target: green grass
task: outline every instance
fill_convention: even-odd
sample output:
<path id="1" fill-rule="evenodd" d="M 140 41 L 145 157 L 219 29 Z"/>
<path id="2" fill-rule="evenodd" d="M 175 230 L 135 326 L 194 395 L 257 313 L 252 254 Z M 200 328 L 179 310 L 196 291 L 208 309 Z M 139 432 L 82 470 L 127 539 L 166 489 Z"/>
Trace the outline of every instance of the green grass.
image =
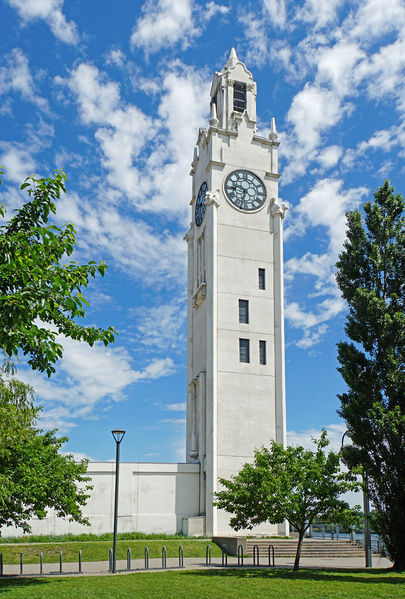
<path id="1" fill-rule="evenodd" d="M 18 564 L 20 559 L 20 553 L 23 553 L 23 560 L 25 564 L 39 563 L 40 554 L 42 550 L 44 563 L 58 562 L 61 549 L 64 562 L 78 561 L 78 551 L 82 549 L 82 561 L 108 561 L 109 550 L 112 546 L 112 540 L 104 541 L 99 540 L 83 542 L 83 541 L 51 543 L 37 543 L 30 545 L 6 544 L 0 547 L 0 551 L 3 555 L 4 564 Z M 184 557 L 205 557 L 207 540 L 175 539 L 152 539 L 133 541 L 123 540 L 117 541 L 117 559 L 126 559 L 128 546 L 130 547 L 132 559 L 143 558 L 146 545 L 148 546 L 150 558 L 160 557 L 163 545 L 167 548 L 167 557 L 178 557 L 179 546 L 183 545 Z M 212 556 L 222 556 L 221 550 L 211 542 Z"/>
<path id="2" fill-rule="evenodd" d="M 90 541 L 100 541 L 113 540 L 113 533 L 105 533 L 98 535 L 87 533 L 76 535 L 72 534 L 56 535 L 27 535 L 16 537 L 0 537 L 0 545 L 5 544 L 23 543 L 25 544 L 55 542 L 61 543 L 75 541 L 81 541 L 85 542 Z M 174 535 L 158 534 L 146 534 L 138 532 L 128 532 L 126 533 L 119 533 L 117 536 L 118 540 L 147 540 L 152 539 L 176 540 L 189 538 L 178 534 Z M 206 538 L 204 537 L 195 537 L 200 538 Z"/>
<path id="3" fill-rule="evenodd" d="M 306 570 L 296 574 L 286 570 L 214 570 L 196 571 L 149 573 L 97 577 L 0 580 L 0 594 L 4 592 L 8 599 L 73 599 L 77 597 L 81 599 L 269 599 L 395 599 L 405 597 L 405 573 L 395 573 L 385 570 L 362 571 L 358 570 L 341 571 L 333 570 Z"/>

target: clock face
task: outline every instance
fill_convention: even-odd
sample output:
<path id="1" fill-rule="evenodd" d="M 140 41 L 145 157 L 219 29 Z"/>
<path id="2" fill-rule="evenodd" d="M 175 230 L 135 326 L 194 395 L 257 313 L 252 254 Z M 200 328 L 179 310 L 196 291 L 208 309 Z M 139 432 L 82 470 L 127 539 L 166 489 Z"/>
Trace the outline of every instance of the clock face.
<path id="1" fill-rule="evenodd" d="M 226 196 L 232 204 L 241 210 L 246 211 L 256 211 L 262 207 L 266 199 L 266 189 L 264 184 L 258 176 L 247 170 L 238 169 L 232 172 L 226 177 L 224 185 Z"/>
<path id="2" fill-rule="evenodd" d="M 197 226 L 199 227 L 203 220 L 206 208 L 205 203 L 205 198 L 208 187 L 206 182 L 203 182 L 199 190 L 195 206 L 195 221 Z"/>

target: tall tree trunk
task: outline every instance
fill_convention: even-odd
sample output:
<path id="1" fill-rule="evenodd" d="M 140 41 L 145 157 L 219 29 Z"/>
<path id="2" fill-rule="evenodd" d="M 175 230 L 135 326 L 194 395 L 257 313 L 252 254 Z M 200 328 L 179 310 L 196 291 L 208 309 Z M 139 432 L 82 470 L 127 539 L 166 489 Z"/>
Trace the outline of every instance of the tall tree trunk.
<path id="1" fill-rule="evenodd" d="M 295 559 L 293 570 L 294 572 L 298 571 L 299 567 L 300 558 L 303 540 L 304 539 L 305 529 L 299 531 L 298 541 Z"/>

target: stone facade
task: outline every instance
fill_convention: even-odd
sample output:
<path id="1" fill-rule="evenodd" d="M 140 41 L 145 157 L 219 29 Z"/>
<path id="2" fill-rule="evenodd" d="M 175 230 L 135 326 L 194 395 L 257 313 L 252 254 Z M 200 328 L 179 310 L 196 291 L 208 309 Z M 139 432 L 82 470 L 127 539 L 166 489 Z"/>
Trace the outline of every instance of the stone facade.
<path id="1" fill-rule="evenodd" d="M 228 478 L 239 471 L 242 464 L 251 459 L 255 448 L 273 440 L 286 443 L 284 362 L 283 265 L 282 224 L 285 208 L 278 200 L 278 140 L 273 118 L 269 138 L 258 136 L 256 126 L 256 85 L 251 74 L 233 51 L 222 71 L 214 75 L 211 91 L 211 116 L 209 129 L 200 129 L 191 170 L 193 181 L 191 206 L 193 219 L 186 237 L 188 244 L 188 383 L 187 406 L 187 461 L 201 463 L 200 503 L 206 518 L 206 532 L 210 535 L 231 534 L 227 514 L 216 509 L 213 503 L 213 494 L 218 488 L 218 477 Z M 249 203 L 245 209 L 236 206 L 227 197 L 224 185 L 228 175 L 238 169 L 246 170 L 259 177 L 265 188 L 266 199 L 258 209 Z M 240 362 L 240 339 L 249 345 L 249 363 Z M 248 322 L 240 323 L 239 300 L 244 300 L 248 310 Z M 278 532 L 278 527 L 258 527 L 257 532 Z M 265 274 L 264 290 L 259 288 L 259 268 Z M 264 344 L 265 364 L 259 361 L 260 343 Z M 234 101 L 235 90 L 240 90 L 241 105 Z M 202 193 L 206 188 L 204 208 L 201 212 Z"/>

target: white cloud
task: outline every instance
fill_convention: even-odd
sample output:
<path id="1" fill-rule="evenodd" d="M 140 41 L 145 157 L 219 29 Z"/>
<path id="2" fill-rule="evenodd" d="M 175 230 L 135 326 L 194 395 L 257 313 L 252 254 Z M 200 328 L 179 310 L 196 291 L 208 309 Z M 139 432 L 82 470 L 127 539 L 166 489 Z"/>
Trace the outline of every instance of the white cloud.
<path id="1" fill-rule="evenodd" d="M 186 268 L 186 245 L 183 239 L 183 234 L 171 234 L 168 230 L 158 231 L 144 221 L 132 218 L 129 213 L 124 215 L 119 207 L 107 206 L 103 203 L 95 211 L 93 202 L 80 197 L 76 194 L 69 194 L 58 202 L 58 210 L 56 216 L 58 223 L 73 222 L 77 231 L 80 242 L 80 252 L 87 258 L 92 259 L 97 252 L 101 253 L 108 264 L 113 260 L 116 265 L 129 276 L 142 280 L 143 285 L 159 289 L 181 283 L 185 280 Z"/>
<path id="2" fill-rule="evenodd" d="M 153 120 L 134 105 L 122 105 L 118 83 L 109 81 L 92 65 L 80 64 L 67 80 L 57 79 L 58 83 L 68 85 L 77 101 L 81 118 L 85 124 L 99 126 L 94 136 L 101 146 L 103 164 L 108 172 L 107 179 L 111 187 L 126 195 L 138 209 L 156 212 L 179 213 L 186 219 L 190 194 L 189 167 L 195 141 L 196 132 L 204 121 L 209 104 L 209 85 L 205 75 L 176 61 L 170 65 L 159 83 L 162 92 L 158 112 L 159 118 Z"/>
<path id="3" fill-rule="evenodd" d="M 298 9 L 295 19 L 297 21 L 301 20 L 313 24 L 316 30 L 328 26 L 336 20 L 338 10 L 345 0 L 305 0 L 303 7 Z"/>
<path id="4" fill-rule="evenodd" d="M 73 21 L 67 21 L 65 16 L 62 11 L 64 0 L 6 0 L 10 5 L 17 10 L 21 18 L 26 22 L 37 19 L 43 19 L 50 27 L 53 34 L 60 40 L 68 44 L 76 44 L 78 41 L 77 27 Z"/>
<path id="5" fill-rule="evenodd" d="M 330 168 L 336 166 L 343 152 L 343 147 L 335 145 L 330 145 L 320 151 L 316 158 L 317 161 L 325 168 Z"/>
<path id="6" fill-rule="evenodd" d="M 207 21 L 211 19 L 214 16 L 218 14 L 224 15 L 228 13 L 230 10 L 230 8 L 224 5 L 218 4 L 211 0 L 206 5 L 204 11 L 204 16 Z"/>
<path id="7" fill-rule="evenodd" d="M 133 29 L 130 40 L 132 48 L 140 47 L 147 53 L 154 53 L 163 48 L 180 43 L 183 50 L 187 48 L 195 37 L 200 36 L 206 23 L 216 15 L 225 15 L 231 10 L 227 6 L 210 1 L 204 6 L 199 6 L 192 0 L 157 0 L 157 2 L 147 0 L 142 7 L 143 16 L 137 20 Z"/>
<path id="8" fill-rule="evenodd" d="M 321 428 L 317 429 L 313 428 L 313 429 L 294 431 L 287 431 L 287 441 L 289 445 L 296 446 L 302 446 L 306 449 L 314 450 L 314 445 L 311 438 L 319 439 L 321 434 Z M 326 429 L 328 438 L 330 442 L 328 449 L 335 451 L 339 451 L 341 447 L 341 440 L 346 428 L 346 423 L 335 423 L 333 424 L 329 424 L 322 427 Z"/>
<path id="9" fill-rule="evenodd" d="M 314 277 L 314 291 L 316 296 L 327 296 L 322 301 L 318 300 L 315 309 L 304 308 L 296 301 L 287 302 L 285 313 L 286 318 L 291 326 L 303 332 L 303 337 L 295 341 L 296 346 L 306 349 L 319 342 L 328 330 L 327 323 L 335 318 L 338 314 L 344 310 L 345 305 L 338 292 L 334 278 L 335 264 L 345 238 L 346 211 L 356 208 L 368 192 L 367 187 L 360 187 L 343 190 L 343 180 L 331 179 L 324 179 L 317 182 L 309 192 L 301 198 L 299 204 L 294 210 L 296 217 L 294 223 L 286 231 L 286 237 L 303 235 L 308 229 L 319 226 L 324 227 L 328 241 L 328 246 L 324 254 L 314 254 L 308 251 L 300 257 L 296 256 L 285 262 L 286 281 L 289 283 L 298 276 L 307 275 Z"/>
<path id="10" fill-rule="evenodd" d="M 296 217 L 292 232 L 298 235 L 303 233 L 309 227 L 319 226 L 320 225 L 326 227 L 329 240 L 330 258 L 334 263 L 345 239 L 345 223 L 346 221 L 345 212 L 358 206 L 363 197 L 370 191 L 364 186 L 343 190 L 343 180 L 326 178 L 318 181 L 310 191 L 300 199 L 299 205 L 295 210 Z"/>
<path id="11" fill-rule="evenodd" d="M 57 374 L 50 380 L 36 371 L 20 370 L 19 377 L 34 388 L 36 395 L 46 407 L 40 418 L 40 424 L 45 428 L 59 428 L 66 430 L 75 426 L 78 419 L 96 417 L 95 406 L 101 402 L 108 400 L 119 401 L 123 399 L 126 389 L 134 383 L 153 380 L 172 374 L 176 370 L 171 358 L 154 359 L 141 370 L 133 369 L 128 352 L 122 348 L 97 345 L 90 347 L 86 344 L 58 335 L 58 340 L 64 347 L 63 359 L 59 360 Z"/>
<path id="12" fill-rule="evenodd" d="M 255 17 L 254 13 L 250 13 L 239 15 L 239 22 L 243 25 L 245 38 L 247 43 L 246 64 L 252 65 L 263 66 L 267 60 L 269 55 L 267 31 L 266 23 L 263 19 Z"/>
<path id="13" fill-rule="evenodd" d="M 5 170 L 5 178 L 10 181 L 21 185 L 25 178 L 33 174 L 35 170 L 36 166 L 35 160 L 26 149 L 8 144 L 0 144 L 0 164 L 2 164 Z"/>
<path id="14" fill-rule="evenodd" d="M 343 24 L 344 28 L 347 32 L 348 37 L 360 39 L 368 42 L 385 34 L 393 30 L 400 30 L 404 28 L 405 20 L 405 6 L 402 0 L 363 0 L 359 4 L 359 8 L 357 12 L 352 12 Z"/>
<path id="15" fill-rule="evenodd" d="M 125 54 L 118 48 L 112 48 L 108 54 L 106 58 L 107 65 L 108 64 L 112 64 L 118 67 L 122 67 L 125 61 Z"/>
<path id="16" fill-rule="evenodd" d="M 140 47 L 149 52 L 155 52 L 163 47 L 171 45 L 181 41 L 184 48 L 190 44 L 191 38 L 195 35 L 197 31 L 194 26 L 192 15 L 192 0 L 160 0 L 156 3 L 148 0 L 143 7 L 144 16 L 137 21 L 133 30 L 130 41 L 133 47 Z"/>
<path id="17" fill-rule="evenodd" d="M 287 23 L 287 4 L 288 0 L 263 0 L 263 4 L 268 13 L 272 27 L 273 25 L 282 29 L 286 27 Z"/>
<path id="18" fill-rule="evenodd" d="M 139 320 L 137 327 L 138 338 L 140 343 L 154 350 L 171 350 L 176 349 L 185 345 L 185 330 L 186 308 L 184 299 L 176 300 L 169 304 L 165 304 L 145 309 L 145 308 L 138 310 Z"/>
<path id="19" fill-rule="evenodd" d="M 45 110 L 48 108 L 48 101 L 36 94 L 34 80 L 30 71 L 27 58 L 20 48 L 14 48 L 9 54 L 3 58 L 4 65 L 0 69 L 0 95 L 5 94 L 10 94 L 10 92 L 17 92 L 23 97 L 25 101 L 32 102 L 37 105 L 40 109 Z"/>
<path id="20" fill-rule="evenodd" d="M 171 403 L 164 406 L 163 407 L 164 410 L 167 411 L 185 411 L 186 409 L 186 403 L 184 402 L 182 403 Z"/>

